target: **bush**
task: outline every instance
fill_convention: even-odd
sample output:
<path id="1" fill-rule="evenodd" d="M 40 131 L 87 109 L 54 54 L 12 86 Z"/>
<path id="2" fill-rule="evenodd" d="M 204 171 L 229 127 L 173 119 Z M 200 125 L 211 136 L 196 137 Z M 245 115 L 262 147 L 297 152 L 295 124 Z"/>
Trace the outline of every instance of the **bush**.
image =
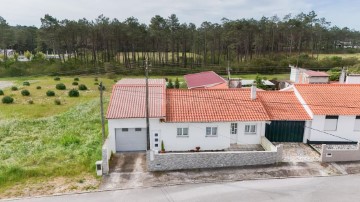
<path id="1" fill-rule="evenodd" d="M 7 104 L 13 103 L 14 101 L 14 99 L 13 98 L 9 96 L 6 96 L 2 98 L 2 103 Z"/>
<path id="2" fill-rule="evenodd" d="M 56 85 L 56 89 L 61 90 L 65 90 L 66 88 L 65 84 L 61 83 L 60 83 Z"/>
<path id="3" fill-rule="evenodd" d="M 48 90 L 46 93 L 47 96 L 50 97 L 55 96 L 55 92 L 51 90 Z"/>
<path id="4" fill-rule="evenodd" d="M 61 105 L 61 100 L 57 98 L 54 100 L 54 104 L 57 105 Z"/>
<path id="5" fill-rule="evenodd" d="M 95 77 L 94 81 L 98 81 L 98 79 L 99 78 Z"/>
<path id="6" fill-rule="evenodd" d="M 30 96 L 30 92 L 27 90 L 22 90 L 21 93 L 23 96 Z"/>
<path id="7" fill-rule="evenodd" d="M 94 85 L 99 85 L 99 83 L 95 82 Z"/>
<path id="8" fill-rule="evenodd" d="M 34 104 L 33 100 L 28 100 L 28 104 Z"/>
<path id="9" fill-rule="evenodd" d="M 17 91 L 19 89 L 15 86 L 12 86 L 11 89 L 13 91 Z"/>
<path id="10" fill-rule="evenodd" d="M 55 77 L 54 80 L 56 81 L 60 81 L 60 77 Z"/>
<path id="11" fill-rule="evenodd" d="M 4 95 L 3 89 L 2 91 L 0 88 L 0 95 Z"/>
<path id="12" fill-rule="evenodd" d="M 79 78 L 74 78 L 74 81 L 79 81 Z"/>
<path id="13" fill-rule="evenodd" d="M 72 83 L 72 85 L 77 86 L 78 85 L 78 81 L 77 83 L 76 81 Z"/>
<path id="14" fill-rule="evenodd" d="M 82 84 L 80 84 L 78 88 L 80 90 L 87 90 L 88 89 L 86 85 Z"/>
<path id="15" fill-rule="evenodd" d="M 41 89 L 41 86 L 37 86 L 36 89 L 39 89 L 37 90 Z"/>
<path id="16" fill-rule="evenodd" d="M 70 98 L 71 97 L 79 97 L 79 91 L 75 89 L 71 89 L 73 90 L 70 90 L 68 94 Z"/>
<path id="17" fill-rule="evenodd" d="M 30 86 L 30 83 L 28 81 L 24 81 L 26 82 L 23 82 L 23 86 Z"/>

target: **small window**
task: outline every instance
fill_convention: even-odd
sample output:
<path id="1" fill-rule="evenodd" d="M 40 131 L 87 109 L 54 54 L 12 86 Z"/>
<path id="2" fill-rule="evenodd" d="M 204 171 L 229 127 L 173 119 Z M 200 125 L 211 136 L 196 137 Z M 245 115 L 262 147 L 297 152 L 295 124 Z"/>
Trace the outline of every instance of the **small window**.
<path id="1" fill-rule="evenodd" d="M 188 132 L 188 128 L 177 128 L 177 136 L 188 136 L 189 135 Z"/>
<path id="2" fill-rule="evenodd" d="M 326 115 L 325 120 L 324 130 L 331 131 L 336 131 L 337 129 L 338 120 L 338 116 L 327 116 Z"/>
<path id="3" fill-rule="evenodd" d="M 155 142 L 159 142 L 157 141 L 160 139 L 156 138 L 154 140 Z"/>
<path id="4" fill-rule="evenodd" d="M 138 132 L 142 131 L 142 129 L 140 128 L 135 128 L 135 131 Z"/>
<path id="5" fill-rule="evenodd" d="M 158 137 L 158 133 L 155 133 L 154 136 L 157 137 Z"/>
<path id="6" fill-rule="evenodd" d="M 360 131 L 360 116 L 356 116 L 354 130 L 356 131 Z"/>
<path id="7" fill-rule="evenodd" d="M 251 134 L 255 134 L 256 132 L 256 125 L 252 124 L 253 125 L 245 125 L 245 133 Z"/>
<path id="8" fill-rule="evenodd" d="M 153 145 L 156 147 L 158 147 L 158 144 Z"/>
<path id="9" fill-rule="evenodd" d="M 122 128 L 122 132 L 128 132 L 128 128 Z"/>
<path id="10" fill-rule="evenodd" d="M 237 127 L 238 127 L 237 123 L 231 123 L 231 132 L 230 130 L 231 134 L 237 134 Z"/>
<path id="11" fill-rule="evenodd" d="M 206 136 L 217 136 L 217 127 L 206 127 Z"/>

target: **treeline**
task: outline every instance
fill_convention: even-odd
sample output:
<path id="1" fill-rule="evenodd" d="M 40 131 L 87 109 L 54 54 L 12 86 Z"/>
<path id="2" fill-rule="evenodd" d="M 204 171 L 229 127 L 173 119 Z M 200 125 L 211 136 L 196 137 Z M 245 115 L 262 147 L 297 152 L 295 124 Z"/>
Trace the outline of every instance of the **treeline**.
<path id="1" fill-rule="evenodd" d="M 230 60 L 230 65 L 239 71 L 259 67 L 266 67 L 282 70 L 290 63 L 301 65 L 312 65 L 316 68 L 324 67 L 329 68 L 338 64 L 337 58 L 333 64 L 317 62 L 318 54 L 322 53 L 353 52 L 360 50 L 360 33 L 355 30 L 333 26 L 324 18 L 319 18 L 313 10 L 312 12 L 293 15 L 287 15 L 281 19 L 277 16 L 263 17 L 259 20 L 249 19 L 230 20 L 224 18 L 221 23 L 203 22 L 199 27 L 192 23 L 181 23 L 175 14 L 165 18 L 158 15 L 154 16 L 148 25 L 141 23 L 135 18 L 131 17 L 122 22 L 117 19 L 110 19 L 102 15 L 94 20 L 80 19 L 76 21 L 67 19 L 59 20 L 49 15 L 45 15 L 41 20 L 41 28 L 22 26 L 10 27 L 4 18 L 0 17 L 0 48 L 14 49 L 18 54 L 30 50 L 34 55 L 38 52 L 56 54 L 61 60 L 61 64 L 66 64 L 72 68 L 104 67 L 104 63 L 110 63 L 119 68 L 134 68 L 143 66 L 143 61 L 145 57 L 149 58 L 152 65 L 174 71 L 174 67 L 180 67 L 185 69 L 204 68 L 210 69 L 223 68 Z M 341 61 L 340 65 L 354 64 L 358 61 Z M 5 51 L 2 64 L 8 59 Z"/>

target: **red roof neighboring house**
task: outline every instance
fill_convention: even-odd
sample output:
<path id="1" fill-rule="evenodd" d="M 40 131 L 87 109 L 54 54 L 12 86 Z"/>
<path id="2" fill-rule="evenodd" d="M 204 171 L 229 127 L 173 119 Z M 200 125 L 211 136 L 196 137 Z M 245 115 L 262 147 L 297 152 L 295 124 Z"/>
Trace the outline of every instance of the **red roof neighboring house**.
<path id="1" fill-rule="evenodd" d="M 258 96 L 265 108 L 268 113 L 271 120 L 287 120 L 292 121 L 307 120 L 311 120 L 310 116 L 309 116 L 302 105 L 297 98 L 293 91 L 262 91 L 258 92 Z"/>
<path id="2" fill-rule="evenodd" d="M 146 102 L 145 104 L 146 96 L 145 79 L 122 79 L 113 86 L 113 88 L 109 105 L 106 117 L 107 119 L 130 118 L 142 118 L 146 117 Z M 149 115 L 151 118 L 158 117 L 165 117 L 166 113 L 165 100 L 166 92 L 166 83 L 164 79 L 149 79 Z"/>
<path id="3" fill-rule="evenodd" d="M 200 88 L 215 89 L 213 88 L 222 89 L 227 89 L 228 87 L 227 81 L 223 78 L 214 72 L 212 71 L 205 71 L 207 72 L 203 72 L 192 74 L 188 74 L 184 76 L 185 79 L 188 87 L 189 89 Z"/>
<path id="4" fill-rule="evenodd" d="M 306 70 L 308 71 L 303 72 L 309 76 L 314 77 L 329 77 L 329 75 L 327 73 L 318 71 Z"/>
<path id="5" fill-rule="evenodd" d="M 260 100 L 261 99 L 250 100 L 250 90 L 232 89 L 210 89 L 180 90 L 171 89 L 166 91 L 167 106 L 166 109 L 166 122 L 216 122 L 239 121 L 259 121 L 270 120 L 270 118 Z"/>
<path id="6" fill-rule="evenodd" d="M 295 88 L 299 93 L 311 110 L 315 115 L 360 115 L 360 84 L 334 84 L 330 85 L 324 84 L 295 84 Z"/>

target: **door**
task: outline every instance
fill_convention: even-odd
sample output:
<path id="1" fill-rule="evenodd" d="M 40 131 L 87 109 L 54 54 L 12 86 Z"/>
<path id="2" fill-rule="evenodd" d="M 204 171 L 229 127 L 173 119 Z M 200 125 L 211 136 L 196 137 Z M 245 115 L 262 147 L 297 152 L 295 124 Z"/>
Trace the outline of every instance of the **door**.
<path id="1" fill-rule="evenodd" d="M 116 151 L 142 151 L 146 150 L 146 128 L 116 128 L 115 131 L 116 147 Z"/>
<path id="2" fill-rule="evenodd" d="M 230 142 L 231 144 L 235 144 L 237 143 L 238 133 L 238 123 L 231 123 L 230 126 Z"/>
<path id="3" fill-rule="evenodd" d="M 305 125 L 305 121 L 272 121 L 271 124 L 266 124 L 266 128 L 265 135 L 267 139 L 272 142 L 303 142 L 304 129 Z"/>

